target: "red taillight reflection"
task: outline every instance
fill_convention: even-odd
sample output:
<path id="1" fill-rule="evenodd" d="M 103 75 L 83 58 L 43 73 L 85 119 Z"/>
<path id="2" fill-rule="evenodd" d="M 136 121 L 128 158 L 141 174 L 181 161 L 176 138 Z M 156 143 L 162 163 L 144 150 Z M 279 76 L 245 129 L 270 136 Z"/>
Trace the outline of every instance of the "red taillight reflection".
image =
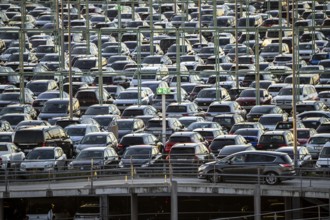
<path id="1" fill-rule="evenodd" d="M 278 164 L 282 167 L 288 168 L 292 168 L 294 166 L 291 164 Z"/>

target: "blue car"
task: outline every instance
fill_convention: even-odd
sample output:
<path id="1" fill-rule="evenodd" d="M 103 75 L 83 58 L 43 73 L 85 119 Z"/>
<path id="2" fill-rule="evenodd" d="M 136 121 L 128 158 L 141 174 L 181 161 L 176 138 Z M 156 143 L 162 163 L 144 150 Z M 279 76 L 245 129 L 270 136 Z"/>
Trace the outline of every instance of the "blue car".
<path id="1" fill-rule="evenodd" d="M 254 147 L 256 147 L 259 140 L 261 136 L 264 132 L 265 131 L 259 128 L 244 128 L 236 130 L 234 134 L 238 134 L 244 137 L 248 142 L 249 143 Z"/>
<path id="2" fill-rule="evenodd" d="M 326 59 L 330 59 L 330 53 L 325 52 L 321 52 L 321 53 L 314 54 L 310 60 L 309 63 L 312 65 L 318 65 L 320 61 Z"/>

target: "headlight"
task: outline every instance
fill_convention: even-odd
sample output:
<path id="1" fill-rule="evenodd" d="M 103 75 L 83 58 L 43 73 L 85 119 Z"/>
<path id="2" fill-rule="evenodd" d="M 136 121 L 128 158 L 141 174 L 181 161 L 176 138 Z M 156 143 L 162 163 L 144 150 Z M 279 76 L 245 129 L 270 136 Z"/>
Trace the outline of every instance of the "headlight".
<path id="1" fill-rule="evenodd" d="M 25 164 L 21 164 L 20 169 L 25 170 L 26 169 L 26 165 Z"/>
<path id="2" fill-rule="evenodd" d="M 150 163 L 148 162 L 146 163 L 141 165 L 141 167 L 146 167 L 150 166 Z"/>
<path id="3" fill-rule="evenodd" d="M 53 166 L 53 164 L 51 163 L 47 164 L 46 163 L 45 168 L 52 168 Z"/>
<path id="4" fill-rule="evenodd" d="M 73 163 L 71 161 L 68 165 L 68 169 L 73 169 Z"/>
<path id="5" fill-rule="evenodd" d="M 125 167 L 124 166 L 123 162 L 121 162 L 117 165 L 121 168 Z"/>
<path id="6" fill-rule="evenodd" d="M 206 170 L 204 169 L 208 166 L 204 164 L 205 165 L 201 165 L 198 169 L 198 172 L 200 172 L 204 170 Z"/>

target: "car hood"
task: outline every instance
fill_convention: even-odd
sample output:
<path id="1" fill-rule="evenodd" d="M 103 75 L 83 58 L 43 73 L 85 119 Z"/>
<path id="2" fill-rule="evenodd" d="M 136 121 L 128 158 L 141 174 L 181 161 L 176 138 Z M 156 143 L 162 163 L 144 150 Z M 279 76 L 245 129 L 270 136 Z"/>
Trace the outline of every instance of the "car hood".
<path id="1" fill-rule="evenodd" d="M 99 147 L 108 146 L 105 144 L 78 144 L 77 147 L 77 149 L 83 149 L 91 147 Z"/>
<path id="2" fill-rule="evenodd" d="M 22 165 L 20 166 L 25 166 L 25 168 L 43 168 L 48 165 L 50 164 L 54 164 L 55 162 L 55 160 L 40 160 L 42 161 L 34 160 L 26 160 L 20 164 Z"/>
<path id="3" fill-rule="evenodd" d="M 134 166 L 140 166 L 149 162 L 151 160 L 147 158 L 148 159 L 121 159 L 121 163 L 125 166 L 128 166 L 132 164 Z"/>

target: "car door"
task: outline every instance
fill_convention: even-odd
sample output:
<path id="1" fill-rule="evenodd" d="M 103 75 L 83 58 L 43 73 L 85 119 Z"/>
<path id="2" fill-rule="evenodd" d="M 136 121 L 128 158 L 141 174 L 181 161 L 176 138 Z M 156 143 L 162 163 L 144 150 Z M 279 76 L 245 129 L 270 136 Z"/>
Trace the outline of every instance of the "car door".
<path id="1" fill-rule="evenodd" d="M 246 161 L 247 155 L 244 153 L 239 153 L 241 154 L 236 154 L 229 158 L 226 163 L 227 163 L 227 165 L 223 167 L 222 171 L 224 175 L 224 177 L 223 175 L 224 180 L 240 180 L 250 178 L 247 174 L 251 173 L 251 166 L 247 166 Z"/>

